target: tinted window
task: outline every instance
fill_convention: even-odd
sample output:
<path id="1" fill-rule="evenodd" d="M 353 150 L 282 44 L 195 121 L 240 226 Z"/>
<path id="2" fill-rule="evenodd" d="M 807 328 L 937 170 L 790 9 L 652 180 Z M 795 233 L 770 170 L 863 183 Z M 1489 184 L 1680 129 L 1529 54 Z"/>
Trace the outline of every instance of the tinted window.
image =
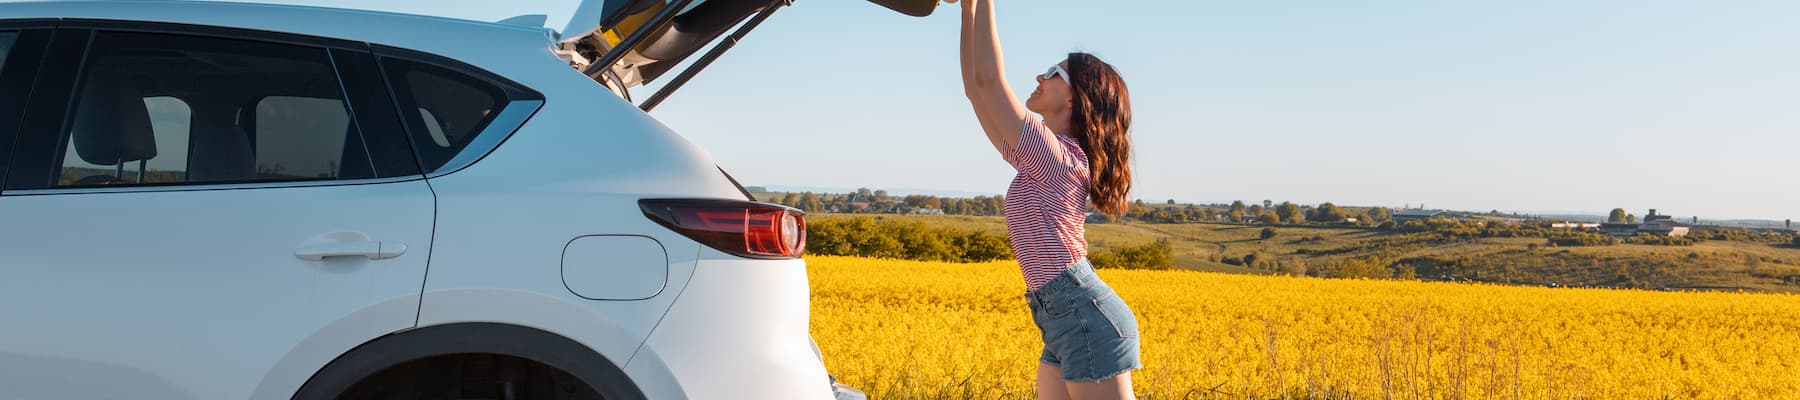
<path id="1" fill-rule="evenodd" d="M 486 127 L 508 102 L 506 94 L 499 86 L 484 80 L 438 66 L 399 59 L 388 58 L 382 61 L 402 105 L 404 117 L 408 122 L 415 147 L 424 170 L 431 171 L 443 165 L 469 144 L 482 129 Z"/>
<path id="2" fill-rule="evenodd" d="M 366 178 L 373 175 L 360 135 L 350 118 L 338 78 L 324 49 L 283 44 L 163 34 L 101 32 L 93 39 L 68 127 L 61 140 L 63 146 L 57 186 L 115 186 L 119 185 L 283 181 Z"/>
<path id="3" fill-rule="evenodd" d="M 8 70 L 5 66 L 19 33 L 0 31 L 0 183 L 4 182 L 9 170 L 15 139 L 14 134 L 19 124 L 19 118 L 23 112 L 24 94 L 29 92 L 30 80 L 19 76 L 7 76 Z M 12 75 L 22 75 L 20 68 L 13 68 Z"/>
<path id="4" fill-rule="evenodd" d="M 343 100 L 306 97 L 272 96 L 261 100 L 255 108 L 256 155 L 258 175 L 269 177 L 302 179 L 335 177 L 339 169 L 337 165 L 344 159 L 345 143 L 340 133 L 339 140 L 317 140 L 320 132 L 345 132 L 351 125 Z M 359 154 L 358 159 L 367 157 Z"/>
<path id="5" fill-rule="evenodd" d="M 5 63 L 6 57 L 16 40 L 17 34 L 16 32 L 0 32 L 0 67 L 4 67 Z"/>

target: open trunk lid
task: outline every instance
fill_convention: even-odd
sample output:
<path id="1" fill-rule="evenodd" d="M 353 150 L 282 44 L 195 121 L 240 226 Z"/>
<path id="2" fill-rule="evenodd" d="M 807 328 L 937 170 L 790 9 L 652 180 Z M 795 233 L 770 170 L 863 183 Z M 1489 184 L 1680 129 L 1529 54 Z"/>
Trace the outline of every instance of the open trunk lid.
<path id="1" fill-rule="evenodd" d="M 791 5 L 793 0 L 584 0 L 575 11 L 569 23 L 561 32 L 558 42 L 558 53 L 574 67 L 629 101 L 634 101 L 629 90 L 658 79 L 720 37 L 730 34 L 651 96 L 639 103 L 639 107 L 648 111 L 723 54 L 780 8 Z M 928 16 L 940 0 L 868 0 L 907 15 Z"/>

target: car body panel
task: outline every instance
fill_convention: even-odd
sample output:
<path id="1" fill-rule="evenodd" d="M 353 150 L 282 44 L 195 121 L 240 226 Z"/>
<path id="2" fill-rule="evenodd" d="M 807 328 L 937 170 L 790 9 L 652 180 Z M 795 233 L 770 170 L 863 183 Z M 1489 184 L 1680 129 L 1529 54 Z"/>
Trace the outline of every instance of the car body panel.
<path id="1" fill-rule="evenodd" d="M 636 206 L 639 199 L 649 197 L 743 198 L 736 186 L 723 176 L 701 150 L 605 90 L 544 90 L 545 107 L 493 153 L 467 169 L 430 179 L 439 199 L 438 234 L 420 316 L 421 326 L 503 320 L 566 335 L 592 347 L 610 359 L 628 360 L 691 276 L 700 244 L 649 221 Z M 648 237 L 663 245 L 668 255 L 667 286 L 651 298 L 633 301 L 589 300 L 572 293 L 562 284 L 561 263 L 566 244 L 577 238 L 597 235 L 634 235 Z M 532 74 L 520 82 L 533 87 L 597 85 L 566 68 L 558 74 Z"/>
<path id="2" fill-rule="evenodd" d="M 648 397 L 660 399 L 706 399 L 742 397 L 743 393 L 767 394 L 771 398 L 794 399 L 833 399 L 829 378 L 809 336 L 810 294 L 804 260 L 745 260 L 706 248 L 681 300 L 664 317 L 643 348 L 625 367 Z"/>
<path id="3" fill-rule="evenodd" d="M 344 352 L 366 340 L 414 326 L 419 290 L 431 244 L 432 196 L 423 179 L 379 184 L 203 190 L 19 195 L 15 190 L 0 198 L 0 218 L 10 227 L 0 231 L 7 267 L 0 271 L 0 304 L 22 305 L 0 314 L 0 356 L 0 366 L 32 366 L 33 374 L 0 373 L 0 385 L 19 398 L 65 398 L 70 389 L 99 398 L 135 398 L 150 393 L 166 393 L 173 398 L 246 398 L 280 360 L 305 341 L 318 343 L 311 349 L 328 355 Z M 355 231 L 376 240 L 405 243 L 410 253 L 393 259 L 337 258 L 308 262 L 295 257 L 295 247 L 325 233 Z M 42 376 L 63 376 L 52 380 L 33 379 Z"/>

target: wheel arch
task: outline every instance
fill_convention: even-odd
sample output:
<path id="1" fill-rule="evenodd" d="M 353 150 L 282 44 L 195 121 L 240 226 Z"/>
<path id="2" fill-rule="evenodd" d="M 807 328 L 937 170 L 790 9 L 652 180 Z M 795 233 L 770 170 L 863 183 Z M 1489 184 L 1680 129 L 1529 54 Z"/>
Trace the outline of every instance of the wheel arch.
<path id="1" fill-rule="evenodd" d="M 408 330 L 371 340 L 334 359 L 312 375 L 292 397 L 299 400 L 331 399 L 364 379 L 386 369 L 429 357 L 462 354 L 497 354 L 523 358 L 562 370 L 580 379 L 607 399 L 631 400 L 645 399 L 644 393 L 629 379 L 620 366 L 594 350 L 572 339 L 547 331 L 523 326 L 497 323 L 454 323 Z"/>

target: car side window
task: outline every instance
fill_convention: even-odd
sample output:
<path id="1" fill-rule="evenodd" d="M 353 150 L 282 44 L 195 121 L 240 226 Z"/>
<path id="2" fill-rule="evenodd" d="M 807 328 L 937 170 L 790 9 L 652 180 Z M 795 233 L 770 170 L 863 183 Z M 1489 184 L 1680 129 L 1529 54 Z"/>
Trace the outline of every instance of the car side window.
<path id="1" fill-rule="evenodd" d="M 342 100 L 325 98 L 286 96 L 270 96 L 262 99 L 255 107 L 256 157 L 259 176 L 286 179 L 332 178 L 340 170 L 336 165 L 345 160 L 345 140 L 320 140 L 316 137 L 322 132 L 342 132 L 350 128 L 350 117 Z"/>
<path id="2" fill-rule="evenodd" d="M 482 129 L 492 122 L 509 100 L 505 91 L 491 82 L 456 71 L 430 64 L 395 58 L 383 58 L 383 65 L 404 113 L 423 170 L 432 171 L 442 166 L 468 145 Z"/>
<path id="3" fill-rule="evenodd" d="M 296 181 L 369 178 L 374 174 L 360 134 L 352 121 L 338 77 L 325 48 L 231 39 L 154 33 L 98 32 L 93 39 L 62 140 L 61 159 L 54 184 L 59 187 L 76 187 Z"/>
<path id="4" fill-rule="evenodd" d="M 17 37 L 17 32 L 0 32 L 0 68 L 4 67 L 7 56 Z"/>

